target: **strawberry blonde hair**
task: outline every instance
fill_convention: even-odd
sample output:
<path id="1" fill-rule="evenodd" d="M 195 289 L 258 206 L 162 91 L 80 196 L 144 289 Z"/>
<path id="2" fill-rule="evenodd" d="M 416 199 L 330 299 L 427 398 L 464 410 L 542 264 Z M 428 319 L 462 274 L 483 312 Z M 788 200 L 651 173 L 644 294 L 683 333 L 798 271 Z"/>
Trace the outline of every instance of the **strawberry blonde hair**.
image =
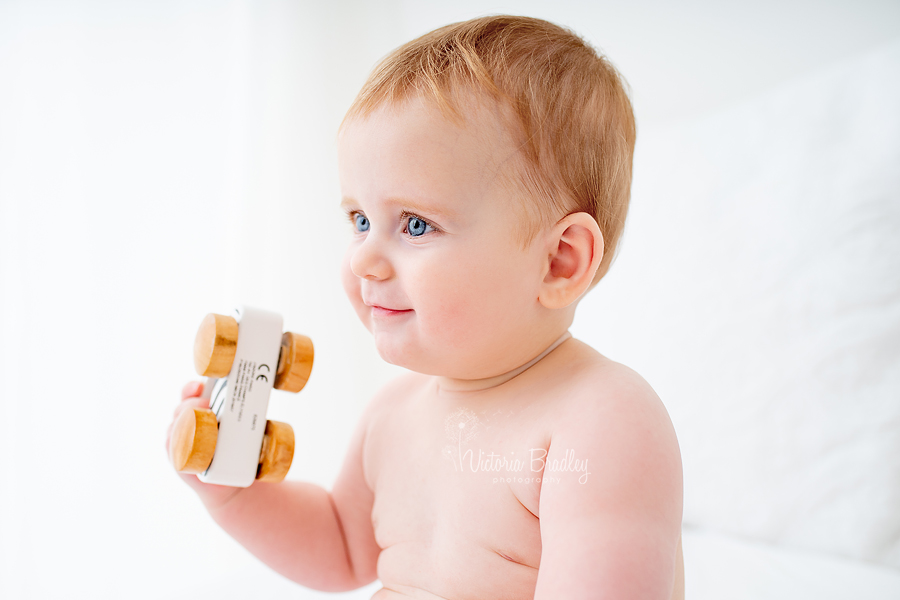
<path id="1" fill-rule="evenodd" d="M 590 287 L 594 286 L 608 271 L 624 227 L 630 196 L 633 152 L 636 134 L 634 118 L 624 79 L 604 57 L 570 30 L 539 19 L 504 15 L 484 17 L 441 27 L 394 50 L 377 65 L 350 108 L 343 122 L 367 115 L 382 106 L 418 96 L 433 99 L 445 114 L 459 123 L 467 92 L 496 101 L 509 116 L 507 123 L 521 151 L 513 181 L 534 201 L 523 205 L 531 218 L 524 220 L 516 236 L 524 248 L 543 228 L 574 212 L 586 212 L 596 219 L 604 239 L 604 255 Z"/>

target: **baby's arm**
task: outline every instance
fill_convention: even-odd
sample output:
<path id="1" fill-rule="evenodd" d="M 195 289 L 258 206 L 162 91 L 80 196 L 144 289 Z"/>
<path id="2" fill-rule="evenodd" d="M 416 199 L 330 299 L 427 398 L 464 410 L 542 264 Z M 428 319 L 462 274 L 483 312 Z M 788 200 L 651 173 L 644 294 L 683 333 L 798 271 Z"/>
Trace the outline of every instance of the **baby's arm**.
<path id="1" fill-rule="evenodd" d="M 578 482 L 583 472 L 544 472 L 540 498 L 540 519 L 542 554 L 534 600 L 598 598 L 640 598 L 665 600 L 681 596 L 682 581 L 680 547 L 682 508 L 682 474 L 679 448 L 668 414 L 653 390 L 633 371 L 623 368 L 613 378 L 599 378 L 581 387 L 578 400 L 567 404 L 562 425 L 553 431 L 547 456 L 548 466 L 555 459 L 566 465 L 568 450 L 578 459 L 588 459 L 586 483 Z M 547 482 L 548 477 L 560 477 L 560 482 Z"/>
<path id="2" fill-rule="evenodd" d="M 266 564 L 289 579 L 308 587 L 325 591 L 344 591 L 358 588 L 376 579 L 375 567 L 380 549 L 375 542 L 371 519 L 373 496 L 363 477 L 362 450 L 373 401 L 360 420 L 352 437 L 342 469 L 331 492 L 315 484 L 293 481 L 284 481 L 278 484 L 256 483 L 247 488 L 233 488 L 202 483 L 196 476 L 182 474 L 182 478 L 195 490 L 212 517 L 225 531 Z M 199 391 L 188 385 L 185 389 L 185 399 L 180 409 L 199 403 Z"/>

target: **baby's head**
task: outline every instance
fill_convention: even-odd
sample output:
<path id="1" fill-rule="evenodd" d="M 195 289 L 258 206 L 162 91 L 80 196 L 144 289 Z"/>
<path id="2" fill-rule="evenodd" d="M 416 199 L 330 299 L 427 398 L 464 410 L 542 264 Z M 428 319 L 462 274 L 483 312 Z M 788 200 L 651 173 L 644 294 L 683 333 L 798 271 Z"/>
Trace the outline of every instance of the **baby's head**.
<path id="1" fill-rule="evenodd" d="M 517 343 L 515 331 L 527 326 L 537 343 L 570 325 L 578 299 L 607 272 L 624 225 L 629 200 L 635 129 L 630 102 L 617 72 L 578 37 L 561 27 L 532 18 L 495 16 L 442 27 L 395 50 L 373 72 L 344 119 L 339 147 L 343 202 L 356 231 L 345 262 L 344 281 L 347 292 L 386 360 L 425 372 L 443 371 L 454 377 L 491 376 L 464 359 L 453 359 L 453 351 L 497 361 L 497 349 Z M 407 349 L 417 346 L 412 329 L 424 340 L 439 331 L 446 353 L 439 368 L 412 359 Z M 413 305 L 422 292 L 410 277 L 432 289 L 434 301 Z M 374 312 L 373 305 L 408 310 L 404 312 Z M 429 303 L 434 307 L 433 320 L 422 322 Z"/>

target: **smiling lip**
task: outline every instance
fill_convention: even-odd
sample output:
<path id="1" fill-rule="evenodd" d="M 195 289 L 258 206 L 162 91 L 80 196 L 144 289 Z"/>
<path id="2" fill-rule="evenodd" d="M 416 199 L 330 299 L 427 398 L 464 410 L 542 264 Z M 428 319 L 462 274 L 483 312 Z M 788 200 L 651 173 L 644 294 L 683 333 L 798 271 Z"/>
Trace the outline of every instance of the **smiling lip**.
<path id="1" fill-rule="evenodd" d="M 406 314 L 413 312 L 412 309 L 398 310 L 390 309 L 382 307 L 375 305 L 371 305 L 372 313 L 373 316 L 383 317 L 398 316 Z"/>

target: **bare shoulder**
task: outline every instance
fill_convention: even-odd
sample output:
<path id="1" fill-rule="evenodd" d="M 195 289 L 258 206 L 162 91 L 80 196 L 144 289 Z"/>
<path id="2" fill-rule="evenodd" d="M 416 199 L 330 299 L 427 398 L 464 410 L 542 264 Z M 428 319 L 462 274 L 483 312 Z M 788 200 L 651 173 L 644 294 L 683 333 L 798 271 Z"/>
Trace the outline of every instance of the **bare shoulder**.
<path id="1" fill-rule="evenodd" d="M 391 429 L 406 415 L 410 399 L 415 397 L 430 381 L 429 376 L 413 372 L 405 372 L 384 383 L 374 394 L 364 410 L 360 419 L 360 430 L 365 476 L 367 482 L 372 487 L 378 474 L 378 469 L 384 451 L 397 441 L 391 434 Z"/>
<path id="2" fill-rule="evenodd" d="M 631 368 L 604 356 L 583 342 L 573 339 L 568 349 L 566 380 L 564 384 L 567 393 L 560 395 L 560 415 L 566 417 L 560 421 L 559 426 L 565 427 L 567 423 L 581 420 L 585 417 L 603 420 L 614 417 L 620 426 L 623 419 L 637 419 L 646 427 L 674 431 L 664 404 L 651 386 L 641 375 Z"/>
<path id="3" fill-rule="evenodd" d="M 597 468 L 617 472 L 622 499 L 651 493 L 665 495 L 672 500 L 670 517 L 680 521 L 682 489 L 682 468 L 680 451 L 674 428 L 664 404 L 648 382 L 632 368 L 607 358 L 583 342 L 571 339 L 566 359 L 567 369 L 564 394 L 559 394 L 551 434 L 551 446 L 583 449 L 581 453 L 589 454 Z M 636 475 L 622 477 L 621 467 Z"/>
<path id="4" fill-rule="evenodd" d="M 382 415 L 386 412 L 390 412 L 398 409 L 417 391 L 422 389 L 430 380 L 429 376 L 409 371 L 401 374 L 391 379 L 380 387 L 372 396 L 363 413 L 363 419 L 369 421 Z"/>

